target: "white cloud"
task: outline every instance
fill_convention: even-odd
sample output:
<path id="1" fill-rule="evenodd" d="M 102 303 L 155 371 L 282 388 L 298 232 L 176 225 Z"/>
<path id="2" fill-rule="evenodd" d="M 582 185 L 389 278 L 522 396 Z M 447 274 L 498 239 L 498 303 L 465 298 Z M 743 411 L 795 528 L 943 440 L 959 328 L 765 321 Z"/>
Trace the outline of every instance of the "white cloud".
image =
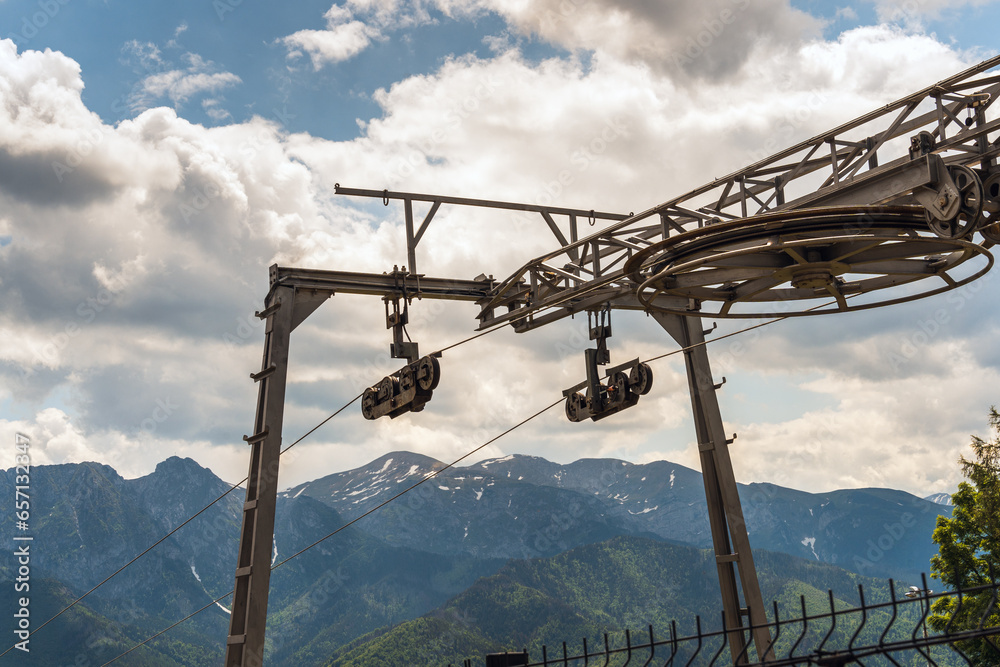
<path id="1" fill-rule="evenodd" d="M 858 15 L 855 9 L 851 5 L 837 8 L 835 15 L 837 18 L 852 21 L 858 20 Z"/>
<path id="2" fill-rule="evenodd" d="M 300 30 L 280 40 L 288 50 L 289 59 L 295 60 L 304 54 L 308 55 L 315 70 L 350 59 L 368 47 L 372 42 L 384 38 L 384 33 L 410 28 L 432 22 L 428 9 L 423 2 L 402 2 L 398 0 L 349 0 L 345 5 L 333 5 L 324 15 L 326 29 L 320 30 L 310 29 Z"/>
<path id="3" fill-rule="evenodd" d="M 211 72 L 215 67 L 211 61 L 206 61 L 196 54 L 185 54 L 187 65 L 186 69 L 172 69 L 148 75 L 141 82 L 140 89 L 132 101 L 133 107 L 141 110 L 147 108 L 158 100 L 169 99 L 175 107 L 182 105 L 192 97 L 207 92 L 214 93 L 242 82 L 239 76 L 230 72 Z"/>
<path id="4" fill-rule="evenodd" d="M 998 0 L 867 0 L 874 3 L 879 21 L 901 24 L 918 30 L 926 19 L 937 19 L 948 13 L 957 11 L 967 7 L 980 7 L 995 3 Z"/>
<path id="5" fill-rule="evenodd" d="M 471 19 L 489 12 L 500 16 L 518 33 L 533 36 L 574 52 L 592 52 L 627 62 L 639 63 L 658 71 L 684 75 L 724 77 L 734 75 L 757 51 L 793 47 L 818 34 L 822 23 L 804 12 L 793 8 L 787 0 L 716 0 L 708 4 L 699 0 L 665 3 L 654 0 L 626 3 L 609 0 L 541 0 L 514 3 L 498 0 L 434 0 L 430 2 L 403 3 L 398 0 L 349 0 L 343 5 L 333 5 L 325 15 L 326 30 L 302 30 L 282 39 L 292 59 L 308 54 L 315 69 L 351 58 L 388 33 L 433 22 L 432 8 L 449 19 Z"/>
<path id="6" fill-rule="evenodd" d="M 526 3 L 508 3 L 497 0 L 488 0 L 482 3 L 503 16 L 520 30 L 572 50 L 593 50 L 625 61 L 641 63 L 658 71 L 717 77 L 734 76 L 754 53 L 775 48 L 794 48 L 804 40 L 818 34 L 820 23 L 808 14 L 792 7 L 787 0 L 718 0 L 708 3 L 697 0 L 665 3 L 652 0 L 624 4 L 613 0 L 574 1 L 548 0 Z"/>
<path id="7" fill-rule="evenodd" d="M 332 25 L 326 30 L 302 30 L 283 38 L 283 42 L 289 49 L 289 57 L 293 59 L 300 57 L 304 51 L 309 56 L 314 68 L 318 70 L 327 64 L 331 64 L 347 60 L 366 48 L 377 34 L 361 21 L 350 21 L 346 23 Z"/>
<path id="8" fill-rule="evenodd" d="M 869 486 L 924 490 L 952 491 L 962 479 L 956 462 L 961 453 L 968 453 L 969 433 L 985 434 L 987 405 L 998 380 L 997 370 L 982 368 L 960 344 L 942 343 L 950 364 L 941 372 L 902 378 L 880 378 L 875 380 L 828 371 L 819 379 L 803 385 L 803 390 L 828 394 L 837 400 L 837 408 L 805 413 L 801 417 L 781 423 L 736 424 L 740 437 L 731 450 L 736 468 L 747 481 L 767 481 L 800 489 L 821 490 Z"/>

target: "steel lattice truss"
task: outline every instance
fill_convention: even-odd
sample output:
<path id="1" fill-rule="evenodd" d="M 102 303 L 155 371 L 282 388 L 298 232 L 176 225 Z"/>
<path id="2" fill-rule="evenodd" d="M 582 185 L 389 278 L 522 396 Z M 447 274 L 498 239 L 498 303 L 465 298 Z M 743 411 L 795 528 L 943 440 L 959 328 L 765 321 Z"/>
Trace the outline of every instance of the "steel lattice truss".
<path id="1" fill-rule="evenodd" d="M 339 194 L 405 201 L 409 272 L 416 274 L 416 247 L 441 205 L 479 206 L 539 213 L 561 247 L 530 261 L 499 283 L 482 282 L 476 290 L 459 296 L 480 302 L 480 329 L 507 322 L 521 332 L 604 303 L 616 308 L 661 310 L 720 317 L 749 317 L 852 310 L 845 299 L 935 276 L 942 283 L 917 293 L 923 296 L 959 286 L 988 270 L 981 263 L 970 273 L 956 276 L 953 270 L 975 255 L 992 260 L 984 249 L 1000 240 L 1000 226 L 994 216 L 1000 208 L 1000 180 L 994 162 L 1000 151 L 1000 119 L 991 112 L 1000 90 L 1000 76 L 986 73 L 1000 63 L 1000 56 L 639 214 L 622 214 L 398 192 L 336 188 Z M 795 212 L 820 207 L 855 207 L 820 236 L 830 243 L 854 243 L 841 254 L 848 258 L 865 251 L 845 267 L 839 257 L 813 259 L 784 250 L 779 261 L 745 249 L 746 240 L 720 248 L 711 244 L 692 266 L 664 274 L 657 285 L 648 280 L 674 260 L 675 240 L 684 245 L 693 233 L 702 240 L 723 241 L 714 232 L 747 226 L 763 215 L 777 216 L 788 232 L 797 228 Z M 853 233 L 865 229 L 864 215 L 886 205 L 911 207 L 905 223 L 875 236 Z M 902 290 L 878 300 L 858 299 L 869 306 L 915 298 L 912 291 Z M 914 242 L 893 251 L 899 236 L 936 236 L 938 244 Z M 413 220 L 413 202 L 429 202 L 432 207 L 418 228 Z M 788 307 L 788 302 L 815 299 L 835 302 L 831 308 Z M 601 231 L 580 238 L 580 221 L 609 223 Z M 743 249 L 744 262 L 729 256 L 716 265 L 709 255 Z M 970 247 L 975 231 L 983 235 L 978 249 Z M 757 303 L 785 303 L 784 307 L 755 307 Z M 757 243 L 764 247 L 769 241 L 767 235 L 758 234 Z M 858 286 L 858 275 L 876 278 Z M 416 281 L 411 279 L 410 292 L 420 294 Z M 805 266 L 801 281 L 792 269 Z M 811 248 L 800 234 L 798 248 Z"/>

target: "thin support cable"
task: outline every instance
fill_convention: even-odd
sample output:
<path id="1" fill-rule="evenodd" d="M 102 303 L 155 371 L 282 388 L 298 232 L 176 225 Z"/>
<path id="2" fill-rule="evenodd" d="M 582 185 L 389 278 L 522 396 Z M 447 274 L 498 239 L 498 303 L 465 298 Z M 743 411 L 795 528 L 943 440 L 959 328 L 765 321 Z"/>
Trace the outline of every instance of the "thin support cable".
<path id="1" fill-rule="evenodd" d="M 563 398 L 559 399 L 497 435 L 441 468 L 430 473 L 420 480 L 330 533 L 274 565 L 271 569 L 273 571 L 285 563 L 342 531 L 348 527 L 361 520 L 414 489 L 432 479 L 501 438 L 563 402 Z"/>
<path id="2" fill-rule="evenodd" d="M 246 481 L 248 477 L 242 479 L 196 513 L 170 531 L 146 549 L 137 555 L 99 583 L 97 584 L 29 633 L 28 638 L 68 611 L 92 593 L 130 566 L 189 523 L 213 506 Z M 279 456 L 289 450 L 342 412 L 360 398 L 360 394 L 350 401 L 307 432 L 280 452 Z M 0 654 L 0 658 L 12 650 L 17 645 L 13 645 Z"/>
<path id="3" fill-rule="evenodd" d="M 99 667 L 105 667 L 144 645 L 198 614 L 232 594 L 235 591 L 231 590 L 229 592 L 210 602 L 201 608 L 155 634 L 149 637 L 126 651 L 105 663 Z"/>
<path id="4" fill-rule="evenodd" d="M 460 462 L 559 404 L 564 400 L 559 399 L 474 449 L 383 502 L 324 537 L 278 563 L 270 568 L 273 570 L 378 510 L 408 492 L 451 468 Z M 249 478 L 246 477 L 208 505 L 123 566 L 118 570 L 33 631 L 29 637 L 77 604 L 94 591 L 133 563 L 238 487 Z M 699 343 L 681 348 L 646 360 L 647 364 L 688 350 L 785 320 L 789 315 L 764 322 Z M 360 398 L 360 394 L 307 432 L 278 454 L 283 454 L 324 425 Z M 443 348 L 438 352 L 444 352 L 494 332 L 508 325 L 503 323 Z M 809 310 L 825 307 L 828 303 L 815 306 Z M 13 644 L 0 657 L 4 655 L 14 648 Z"/>
<path id="5" fill-rule="evenodd" d="M 438 470 L 429 474 L 422 479 L 322 538 L 314 542 L 271 567 L 272 571 L 308 550 L 335 535 L 424 483 L 434 478 L 444 471 L 453 467 L 460 462 L 561 403 L 563 398 L 552 403 L 482 444 Z M 180 624 L 222 599 L 232 594 L 235 590 L 229 592 L 200 609 L 140 643 L 101 666 L 105 667 L 123 657 L 132 651 Z M 355 397 L 352 401 L 339 410 L 338 414 L 359 398 Z M 281 452 L 286 451 L 303 439 L 305 435 Z M 317 429 L 313 428 L 307 435 Z"/>

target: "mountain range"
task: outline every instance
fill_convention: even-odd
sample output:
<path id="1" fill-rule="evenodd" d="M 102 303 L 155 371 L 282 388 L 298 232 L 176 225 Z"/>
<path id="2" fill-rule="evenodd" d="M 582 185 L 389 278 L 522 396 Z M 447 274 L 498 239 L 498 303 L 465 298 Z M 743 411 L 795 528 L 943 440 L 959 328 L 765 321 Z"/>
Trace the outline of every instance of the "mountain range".
<path id="1" fill-rule="evenodd" d="M 446 470 L 358 524 L 365 531 L 393 544 L 444 554 L 464 553 L 478 557 L 515 558 L 544 557 L 615 535 L 644 535 L 703 548 L 712 547 L 702 475 L 687 467 L 663 461 L 640 465 L 612 459 L 584 459 L 564 466 L 536 457 L 515 455 Z M 939 514 L 950 515 L 950 507 L 899 491 L 884 489 L 853 489 L 814 494 L 765 483 L 738 485 L 752 546 L 842 566 L 863 575 L 917 579 L 937 549 L 930 538 Z M 312 497 L 346 516 L 358 516 L 408 486 L 445 467 L 441 462 L 417 454 L 396 452 L 382 456 L 367 465 L 296 486 L 282 494 L 283 498 Z"/>
<path id="2" fill-rule="evenodd" d="M 414 490 L 273 571 L 269 604 L 267 665 L 388 664 L 370 658 L 386 643 L 425 652 L 420 636 L 452 637 L 449 650 L 432 654 L 446 661 L 522 642 L 525 646 L 621 628 L 622 624 L 717 616 L 718 586 L 712 559 L 701 474 L 668 461 L 639 465 L 605 458 L 562 465 L 530 456 L 511 456 L 453 468 L 419 454 L 394 452 L 354 470 L 328 475 L 279 494 L 273 562 L 281 561 L 418 481 Z M 244 491 L 238 488 L 32 637 L 30 655 L 11 650 L 0 664 L 100 665 L 206 604 L 205 611 L 117 661 L 121 665 L 218 665 L 228 628 L 228 598 L 211 602 L 231 590 Z M 144 478 L 125 480 L 110 466 L 91 462 L 32 468 L 31 627 L 37 627 L 231 487 L 193 460 L 171 457 Z M 794 589 L 824 590 L 837 585 L 844 596 L 859 582 L 878 587 L 875 577 L 916 582 L 935 550 L 930 537 L 937 516 L 951 508 L 898 491 L 862 488 L 814 495 L 765 483 L 739 487 L 766 599 L 777 599 Z M 587 570 L 590 583 L 619 593 L 583 596 L 571 592 L 586 588 L 569 574 Z M 528 601 L 532 612 L 507 628 L 502 608 Z M 0 585 L 12 587 L 17 566 L 11 550 L 0 564 Z M 621 586 L 629 577 L 662 582 L 655 595 L 637 585 Z M 14 525 L 3 523 L 0 538 L 13 545 Z M 13 496 L 0 499 L 0 509 L 13 515 Z M 684 580 L 666 584 L 669 571 L 685 572 Z M 15 613 L 13 596 L 5 596 L 2 612 Z M 0 477 L 12 489 L 15 471 L 7 470 Z"/>

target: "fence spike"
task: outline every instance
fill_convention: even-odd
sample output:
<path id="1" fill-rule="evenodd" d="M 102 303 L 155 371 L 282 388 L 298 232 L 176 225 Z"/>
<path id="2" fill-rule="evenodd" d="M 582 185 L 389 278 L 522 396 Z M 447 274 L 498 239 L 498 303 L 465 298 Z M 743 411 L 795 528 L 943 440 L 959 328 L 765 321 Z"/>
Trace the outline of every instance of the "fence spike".
<path id="1" fill-rule="evenodd" d="M 696 615 L 697 646 L 695 652 L 688 661 L 685 667 L 691 667 L 695 659 L 702 649 L 703 637 L 701 627 L 700 615 Z"/>
<path id="2" fill-rule="evenodd" d="M 808 617 L 804 595 L 800 597 L 800 603 L 802 611 L 802 631 L 799 637 L 789 651 L 788 656 L 790 660 L 794 657 L 794 652 L 805 637 L 808 630 Z"/>
<path id="3" fill-rule="evenodd" d="M 646 662 L 644 663 L 642 667 L 648 667 L 652 661 L 655 656 L 655 652 L 656 644 L 653 633 L 653 628 L 652 624 L 648 624 L 648 631 L 650 639 L 649 645 L 650 651 L 650 655 Z"/>
<path id="4" fill-rule="evenodd" d="M 880 638 L 879 646 L 884 649 L 884 642 L 887 635 L 897 619 L 898 613 L 898 603 L 895 588 L 895 583 L 893 578 L 889 578 L 890 599 L 892 608 L 892 615 Z M 897 667 L 902 667 L 892 656 L 887 650 L 884 653 L 885 657 Z"/>
<path id="5" fill-rule="evenodd" d="M 678 652 L 678 642 L 676 630 L 676 621 L 671 619 L 670 636 L 671 653 L 669 659 L 665 664 L 664 667 L 672 667 L 675 658 Z"/>
<path id="6" fill-rule="evenodd" d="M 721 612 L 723 629 L 722 638 L 722 643 L 719 649 L 713 657 L 708 667 L 713 667 L 720 656 L 728 645 L 728 635 L 725 617 L 725 611 Z"/>
<path id="7" fill-rule="evenodd" d="M 865 599 L 863 585 L 858 583 L 858 593 L 861 606 L 860 608 L 862 617 L 859 626 L 853 634 L 848 644 L 848 651 L 853 653 L 854 647 L 854 643 L 867 623 L 867 607 Z"/>
<path id="8" fill-rule="evenodd" d="M 828 589 L 828 596 L 831 612 L 831 626 L 816 650 L 818 652 L 822 652 L 827 642 L 832 635 L 836 628 L 837 619 L 836 618 L 836 611 L 834 599 L 834 595 L 832 589 Z"/>
<path id="9" fill-rule="evenodd" d="M 765 667 L 760 657 L 777 650 L 779 643 L 795 640 L 786 657 L 765 664 L 773 667 L 811 664 L 831 667 L 852 664 L 864 665 L 863 661 L 880 655 L 887 664 L 903 667 L 893 654 L 908 654 L 903 658 L 908 665 L 915 659 L 921 664 L 938 665 L 934 658 L 934 645 L 945 644 L 970 667 L 978 667 L 959 645 L 971 640 L 981 640 L 983 650 L 1000 652 L 995 638 L 1000 636 L 1000 626 L 990 625 L 998 607 L 999 589 L 991 569 L 990 583 L 967 589 L 957 585 L 957 590 L 924 595 L 909 599 L 898 596 L 894 579 L 888 579 L 890 596 L 888 601 L 873 603 L 867 599 L 863 585 L 857 585 L 858 607 L 838 609 L 836 596 L 830 588 L 827 592 L 829 610 L 810 614 L 804 594 L 798 597 L 802 616 L 783 619 L 777 601 L 772 602 L 773 622 L 765 621 L 764 627 L 774 627 L 774 633 L 768 645 L 750 652 L 749 644 L 737 653 L 730 633 L 752 631 L 760 627 L 752 623 L 731 628 L 722 614 L 722 630 L 705 631 L 699 615 L 695 617 L 695 634 L 683 637 L 678 634 L 676 620 L 670 620 L 667 638 L 657 640 L 653 625 L 647 625 L 649 640 L 632 642 L 631 629 L 625 627 L 625 645 L 611 649 L 610 633 L 604 632 L 604 647 L 590 654 L 587 637 L 582 638 L 584 654 L 570 658 L 567 642 L 562 642 L 562 658 L 549 659 L 547 645 L 542 645 L 542 661 L 530 663 L 529 667 L 584 665 L 588 667 L 590 658 L 604 656 L 603 667 L 610 667 L 612 654 L 616 655 L 616 666 L 629 667 L 638 651 L 649 650 L 642 667 L 653 665 L 659 647 L 669 648 L 662 667 L 671 667 L 686 660 L 686 667 L 721 666 L 725 656 L 746 667 Z M 928 634 L 926 628 L 935 598 L 952 599 L 958 597 L 956 610 L 943 633 Z M 959 614 L 971 615 L 968 610 L 970 592 L 978 596 L 973 619 L 982 614 L 977 627 L 957 632 L 953 626 Z M 910 613 L 901 615 L 902 604 L 920 603 L 920 614 L 914 629 L 909 626 Z M 876 643 L 873 638 L 860 646 L 861 638 L 879 631 L 877 627 L 868 628 L 869 623 L 881 623 L 882 614 L 887 612 L 889 618 Z M 859 613 L 860 618 L 844 649 L 837 630 L 848 630 Z M 705 663 L 700 654 L 713 646 L 710 662 Z M 794 623 L 800 630 L 796 637 L 788 637 Z M 473 659 L 463 659 L 458 665 L 472 667 Z M 928 576 L 923 574 L 920 580 L 927 592 Z M 830 627 L 823 631 L 821 622 L 830 619 Z M 982 612 L 978 600 L 988 603 Z"/>
<path id="10" fill-rule="evenodd" d="M 775 632 L 774 636 L 767 647 L 763 652 L 764 656 L 768 655 L 776 645 L 776 644 L 781 633 L 781 627 L 779 619 L 779 612 L 777 600 L 772 601 L 773 609 Z M 762 660 L 761 654 L 758 652 L 758 659 Z"/>

